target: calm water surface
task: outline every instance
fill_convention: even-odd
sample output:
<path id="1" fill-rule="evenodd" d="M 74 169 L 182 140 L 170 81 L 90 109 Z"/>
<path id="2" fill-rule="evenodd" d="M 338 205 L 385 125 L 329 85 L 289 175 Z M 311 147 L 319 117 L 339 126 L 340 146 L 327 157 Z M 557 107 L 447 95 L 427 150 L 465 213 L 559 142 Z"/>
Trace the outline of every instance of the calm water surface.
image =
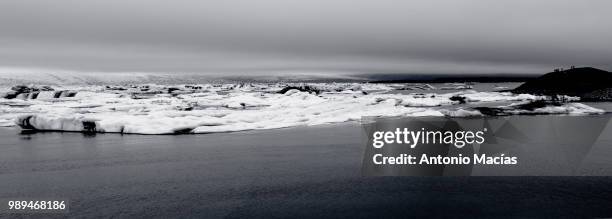
<path id="1" fill-rule="evenodd" d="M 16 129 L 0 128 L 0 198 L 55 197 L 71 199 L 70 217 L 192 217 L 205 218 L 226 217 L 230 218 L 259 217 L 419 217 L 479 216 L 484 217 L 535 217 L 550 216 L 573 217 L 612 217 L 612 177 L 361 177 L 360 172 L 363 149 L 361 142 L 361 128 L 355 122 L 336 125 L 247 132 L 200 135 L 162 136 L 99 134 L 94 136 L 77 133 L 44 133 L 20 134 Z M 609 126 L 604 134 L 612 137 Z M 59 218 L 68 215 L 46 215 Z M 0 215 L 12 217 L 17 215 Z"/>

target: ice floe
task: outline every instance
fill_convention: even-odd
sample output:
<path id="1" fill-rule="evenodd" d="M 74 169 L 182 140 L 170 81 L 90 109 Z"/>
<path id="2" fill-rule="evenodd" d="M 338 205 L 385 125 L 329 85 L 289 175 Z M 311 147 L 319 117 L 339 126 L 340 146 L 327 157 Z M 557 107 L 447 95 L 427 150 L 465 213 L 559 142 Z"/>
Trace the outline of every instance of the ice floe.
<path id="1" fill-rule="evenodd" d="M 497 111 L 503 111 L 503 115 L 516 114 L 542 114 L 546 113 L 567 114 L 583 114 L 602 113 L 600 110 L 578 103 L 568 103 L 560 105 L 548 105 L 532 109 L 524 109 L 508 106 L 509 102 L 521 103 L 540 100 L 545 97 L 523 94 L 514 94 L 507 92 L 481 92 L 473 90 L 463 90 L 451 93 L 389 93 L 398 86 L 382 84 L 352 83 L 321 83 L 299 84 L 267 83 L 235 83 L 225 84 L 175 85 L 171 86 L 153 84 L 124 86 L 58 87 L 53 91 L 39 91 L 37 98 L 22 98 L 0 99 L 0 126 L 12 126 L 17 125 L 25 129 L 63 131 L 158 134 L 209 133 L 317 125 L 353 121 L 358 121 L 365 116 L 384 117 L 443 116 L 461 117 L 489 115 L 486 110 L 475 108 L 472 104 L 492 103 L 501 105 Z M 426 89 L 435 89 L 430 85 L 421 85 Z M 58 90 L 65 94 L 55 95 Z"/>
<path id="2" fill-rule="evenodd" d="M 514 115 L 530 115 L 553 114 L 582 115 L 595 114 L 600 114 L 605 113 L 605 111 L 580 103 L 565 103 L 553 102 L 546 100 L 539 100 L 537 101 L 514 103 L 506 106 L 496 107 L 475 107 L 481 114 L 493 116 Z"/>

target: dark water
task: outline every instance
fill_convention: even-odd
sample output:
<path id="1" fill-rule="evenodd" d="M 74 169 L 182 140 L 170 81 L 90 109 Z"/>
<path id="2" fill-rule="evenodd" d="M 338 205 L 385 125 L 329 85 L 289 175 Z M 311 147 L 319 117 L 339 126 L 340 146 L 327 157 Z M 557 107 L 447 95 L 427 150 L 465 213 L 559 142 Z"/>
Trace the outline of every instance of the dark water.
<path id="1" fill-rule="evenodd" d="M 20 134 L 14 129 L 0 129 L 0 198 L 29 198 L 54 197 L 70 199 L 70 213 L 43 216 L 166 218 L 170 217 L 195 218 L 344 217 L 569 217 L 612 217 L 612 177 L 361 177 L 360 172 L 363 149 L 361 142 L 361 128 L 356 124 L 342 124 L 332 126 L 304 127 L 276 130 L 203 135 L 157 136 L 102 134 L 88 136 L 78 133 L 50 133 Z M 12 217 L 25 215 L 1 215 Z"/>

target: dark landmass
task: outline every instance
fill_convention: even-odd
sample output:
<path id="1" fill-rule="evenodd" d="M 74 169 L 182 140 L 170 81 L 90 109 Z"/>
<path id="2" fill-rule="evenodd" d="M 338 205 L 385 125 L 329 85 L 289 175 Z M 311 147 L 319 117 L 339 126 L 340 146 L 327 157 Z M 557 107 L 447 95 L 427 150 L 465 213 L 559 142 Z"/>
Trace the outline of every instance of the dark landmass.
<path id="1" fill-rule="evenodd" d="M 335 76 L 329 75 L 322 77 L 316 75 L 300 76 L 292 76 L 294 75 L 269 77 L 247 76 L 240 77 L 236 76 L 224 77 L 225 80 L 233 82 L 257 82 L 268 83 L 285 82 L 290 83 L 295 82 L 318 83 L 360 83 L 364 82 L 373 83 L 444 83 L 467 82 L 489 82 L 493 83 L 508 82 L 524 82 L 540 76 L 536 74 L 423 74 L 396 73 L 392 74 L 360 74 L 344 75 L 340 74 Z"/>
<path id="2" fill-rule="evenodd" d="M 381 75 L 371 75 L 365 76 L 368 78 L 370 83 L 443 83 L 466 82 L 478 82 L 485 83 L 489 82 L 493 83 L 508 82 L 523 82 L 531 80 L 541 75 L 525 74 L 497 74 L 493 75 L 489 74 L 486 75 L 482 74 L 457 75 L 437 74 L 430 75 L 422 74 L 383 74 Z"/>
<path id="3" fill-rule="evenodd" d="M 505 82 L 523 82 L 541 76 L 536 74 L 450 74 L 438 73 L 434 74 L 390 73 L 381 74 L 377 73 L 349 74 L 308 74 L 262 75 L 251 75 L 247 74 L 243 76 L 229 75 L 187 74 L 173 74 L 169 73 L 160 75 L 152 74 L 143 76 L 137 79 L 126 78 L 119 81 L 113 80 L 105 80 L 102 78 L 90 77 L 86 75 L 79 76 L 46 74 L 53 76 L 54 80 L 43 80 L 37 77 L 22 79 L 0 78 L 0 85 L 13 86 L 19 84 L 71 85 L 96 85 L 109 86 L 108 89 L 116 88 L 108 84 L 116 85 L 129 86 L 136 84 L 163 84 L 170 85 L 193 84 L 218 83 L 335 83 L 363 83 L 367 82 L 374 83 L 443 83 L 466 82 L 490 82 L 494 83 Z"/>
<path id="4" fill-rule="evenodd" d="M 579 97 L 585 101 L 612 101 L 612 73 L 607 71 L 590 67 L 584 67 L 580 68 L 574 68 L 566 70 L 556 71 L 548 73 L 540 77 L 530 80 L 513 90 L 514 93 L 527 93 L 541 95 L 566 95 Z"/>

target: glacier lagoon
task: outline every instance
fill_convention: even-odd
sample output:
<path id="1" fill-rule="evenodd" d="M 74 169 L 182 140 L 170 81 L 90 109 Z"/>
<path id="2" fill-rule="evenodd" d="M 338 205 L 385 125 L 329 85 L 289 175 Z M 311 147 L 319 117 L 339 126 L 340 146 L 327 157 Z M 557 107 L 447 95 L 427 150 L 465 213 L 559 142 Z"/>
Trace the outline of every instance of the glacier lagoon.
<path id="1" fill-rule="evenodd" d="M 83 86 L 54 86 L 51 93 L 40 93 L 36 99 L 20 98 L 1 100 L 2 120 L 0 150 L 0 197 L 63 197 L 71 200 L 71 215 L 79 217 L 132 216 L 137 217 L 177 215 L 206 217 L 343 216 L 398 217 L 408 211 L 414 217 L 433 216 L 448 217 L 453 215 L 537 217 L 548 216 L 572 217 L 588 215 L 595 217 L 610 214 L 612 178 L 603 177 L 361 177 L 362 150 L 360 116 L 486 116 L 473 108 L 483 106 L 504 107 L 536 100 L 543 97 L 496 92 L 516 84 L 474 84 L 472 89 L 437 89 L 441 87 L 464 86 L 449 84 L 431 84 L 433 88 L 387 84 L 317 84 L 320 93 L 295 90 L 278 94 L 287 84 L 258 84 L 184 85 Z M 530 116 L 534 123 L 548 116 L 595 116 L 612 111 L 609 103 L 588 103 L 571 101 L 564 105 L 542 108 L 538 111 L 509 111 L 520 116 Z M 82 131 L 83 121 L 96 121 L 96 133 L 22 131 L 18 125 L 19 117 L 40 116 L 28 122 L 32 125 L 58 131 Z M 611 155 L 612 127 L 606 127 L 591 153 L 605 162 Z M 181 129 L 203 133 L 220 132 L 206 135 L 122 135 L 111 133 L 114 127 L 123 127 L 122 133 L 151 134 L 172 134 Z M 78 91 L 75 96 L 54 98 L 54 91 Z M 464 101 L 450 100 L 454 96 L 465 97 Z"/>
<path id="2" fill-rule="evenodd" d="M 8 127 L 17 126 L 26 129 L 44 131 L 64 131 L 137 134 L 194 134 L 283 128 L 299 126 L 310 126 L 348 122 L 357 122 L 363 117 L 400 117 L 431 116 L 470 117 L 487 116 L 478 107 L 495 107 L 503 111 L 504 115 L 540 115 L 545 114 L 578 115 L 600 114 L 609 112 L 607 104 L 599 104 L 597 108 L 568 97 L 568 101 L 562 104 L 541 106 L 537 108 L 524 109 L 517 106 L 550 97 L 499 91 L 515 87 L 517 83 L 435 84 L 385 84 L 351 83 L 211 83 L 207 84 L 169 85 L 147 84 L 123 85 L 73 85 L 53 86 L 54 91 L 39 91 L 19 94 L 10 99 L 0 99 L 0 126 Z M 0 92 L 9 93 L 11 87 L 3 87 Z"/>

